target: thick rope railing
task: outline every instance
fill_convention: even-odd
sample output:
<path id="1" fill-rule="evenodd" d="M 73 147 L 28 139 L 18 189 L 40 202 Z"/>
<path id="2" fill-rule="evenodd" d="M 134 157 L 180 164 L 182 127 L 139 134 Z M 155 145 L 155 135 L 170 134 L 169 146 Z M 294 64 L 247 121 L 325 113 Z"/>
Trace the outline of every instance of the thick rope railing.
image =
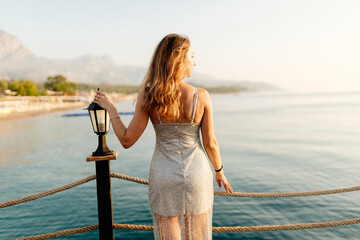
<path id="1" fill-rule="evenodd" d="M 355 187 L 347 188 L 328 190 L 318 191 L 302 192 L 298 192 L 276 193 L 252 193 L 240 192 L 228 193 L 220 191 L 214 191 L 214 195 L 219 196 L 241 197 L 258 198 L 269 198 L 290 197 L 313 196 L 320 195 L 335 194 L 347 192 L 358 191 L 360 190 L 360 186 Z M 143 179 L 129 176 L 122 174 L 111 172 L 110 175 L 111 177 L 121 179 L 138 183 L 146 185 L 148 185 L 148 180 Z"/>
<path id="2" fill-rule="evenodd" d="M 118 173 L 111 172 L 110 175 L 110 177 L 115 178 L 122 179 L 128 181 L 130 181 L 146 185 L 148 185 L 148 180 L 135 177 L 133 177 L 126 175 Z"/>
<path id="3" fill-rule="evenodd" d="M 54 238 L 72 235 L 75 234 L 88 232 L 100 229 L 98 225 L 92 225 L 90 226 L 89 226 L 73 229 L 56 232 L 33 236 L 18 238 L 14 240 L 40 240 Z"/>
<path id="4" fill-rule="evenodd" d="M 113 224 L 113 228 L 116 229 L 121 230 L 125 230 L 142 231 L 153 231 L 154 229 L 154 227 L 149 225 L 141 225 L 125 224 Z"/>
<path id="5" fill-rule="evenodd" d="M 242 226 L 228 227 L 213 227 L 212 232 L 222 233 L 227 232 L 255 232 L 272 231 L 295 230 L 306 229 L 323 228 L 341 226 L 357 224 L 360 224 L 360 218 L 355 219 L 327 222 L 313 223 L 290 224 L 286 225 L 274 225 L 256 226 L 240 227 Z M 143 231 L 152 231 L 154 230 L 153 226 L 143 225 L 118 224 L 117 224 L 113 224 L 114 229 L 128 230 Z"/>
<path id="6" fill-rule="evenodd" d="M 273 231 L 296 230 L 308 229 L 321 228 L 333 227 L 357 224 L 360 224 L 360 218 L 356 218 L 358 219 L 353 219 L 337 221 L 326 222 L 312 223 L 290 224 L 284 225 L 275 225 L 255 226 L 251 226 L 243 227 L 239 226 L 229 227 L 212 227 L 212 232 L 220 233 L 231 232 L 256 232 Z M 14 240 L 40 240 L 65 236 L 93 231 L 99 229 L 99 225 L 93 225 L 84 227 L 51 233 L 39 235 L 20 238 Z M 118 224 L 113 224 L 114 229 L 122 230 L 145 231 L 153 231 L 155 227 L 147 225 Z"/>
<path id="7" fill-rule="evenodd" d="M 96 179 L 96 175 L 92 175 L 85 178 L 75 182 L 47 191 L 46 191 L 36 194 L 23 198 L 6 202 L 0 204 L 0 208 L 10 207 L 11 206 L 30 201 L 45 197 L 59 192 L 67 190 L 71 188 L 75 187 L 93 180 Z"/>
<path id="8" fill-rule="evenodd" d="M 303 223 L 297 224 L 275 225 L 256 226 L 242 227 L 238 226 L 232 227 L 213 227 L 212 231 L 215 232 L 219 233 L 230 232 L 256 232 L 273 231 L 296 230 L 308 229 L 323 228 L 342 226 L 348 225 L 359 224 L 360 224 L 360 218 L 356 218 L 358 219 L 353 219 L 337 221 L 324 222 L 314 223 Z"/>
<path id="9" fill-rule="evenodd" d="M 213 227 L 211 231 L 220 233 L 225 232 L 254 232 L 271 231 L 294 230 L 306 229 L 321 228 L 360 224 L 360 218 L 352 219 L 336 221 L 313 223 L 290 224 L 286 225 L 277 225 L 255 226 L 243 227 L 239 226 L 231 227 Z M 353 187 L 351 188 L 346 188 L 322 191 L 302 192 L 274 193 L 248 193 L 240 192 L 230 193 L 215 191 L 213 195 L 222 196 L 245 197 L 253 197 L 257 198 L 264 197 L 291 197 L 308 196 L 332 194 L 355 191 L 359 191 L 360 187 Z M 44 197 L 72 188 L 93 180 L 96 179 L 96 175 L 92 175 L 75 182 L 47 191 L 24 198 L 10 201 L 0 204 L 0 208 L 3 208 L 30 201 Z M 33 240 L 46 239 L 65 236 L 87 232 L 99 229 L 99 225 L 90 226 L 56 232 L 33 236 L 17 238 L 23 240 Z M 119 229 L 141 231 L 152 231 L 154 230 L 153 226 L 141 225 L 119 224 L 114 224 L 113 229 Z M 148 185 L 148 180 L 111 172 L 110 175 L 111 177 Z"/>
<path id="10" fill-rule="evenodd" d="M 258 198 L 269 198 L 290 197 L 313 196 L 320 195 L 335 194 L 356 191 L 360 191 L 360 186 L 355 187 L 329 190 L 318 191 L 302 192 L 273 193 L 252 193 L 240 192 L 228 193 L 220 191 L 214 191 L 214 195 L 219 196 L 241 197 Z M 96 179 L 96 175 L 92 175 L 80 180 L 60 187 L 23 198 L 10 201 L 0 204 L 0 208 L 4 208 L 34 200 L 48 196 L 59 192 L 64 191 Z M 122 174 L 111 172 L 110 175 L 111 177 L 121 179 L 138 183 L 148 185 L 148 180 L 143 179 L 129 176 Z"/>

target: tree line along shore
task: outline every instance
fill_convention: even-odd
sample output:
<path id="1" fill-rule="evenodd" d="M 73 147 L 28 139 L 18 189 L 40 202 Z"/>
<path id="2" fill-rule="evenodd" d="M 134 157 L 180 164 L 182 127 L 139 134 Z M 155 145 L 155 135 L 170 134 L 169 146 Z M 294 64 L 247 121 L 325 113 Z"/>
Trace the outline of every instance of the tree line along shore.
<path id="1" fill-rule="evenodd" d="M 77 108 L 81 108 L 87 106 L 92 100 L 95 94 L 95 90 L 99 88 L 103 91 L 108 92 L 110 97 L 115 101 L 122 101 L 134 98 L 137 94 L 139 86 L 130 86 L 126 85 L 118 86 L 112 86 L 88 84 L 81 84 L 68 82 L 65 76 L 61 75 L 57 75 L 55 76 L 49 76 L 45 82 L 41 83 L 36 83 L 25 79 L 17 80 L 0 80 L 0 121 L 15 120 L 38 115 L 50 112 L 67 110 Z"/>
<path id="2" fill-rule="evenodd" d="M 111 85 L 97 84 L 79 83 L 69 82 L 65 76 L 61 75 L 57 75 L 55 76 L 49 76 L 45 82 L 36 83 L 26 79 L 16 80 L 0 80 L 0 97 L 7 96 L 60 96 L 77 95 L 82 94 L 85 92 L 90 92 L 98 88 L 105 92 L 124 94 L 134 94 L 139 92 L 139 86 L 135 85 Z M 249 91 L 249 89 L 238 85 L 209 87 L 195 83 L 189 83 L 195 86 L 205 88 L 210 93 L 220 93 L 218 94 L 235 93 Z"/>
<path id="3" fill-rule="evenodd" d="M 109 85 L 95 84 L 79 83 L 69 82 L 65 76 L 61 75 L 54 76 L 49 76 L 45 82 L 36 83 L 32 81 L 27 79 L 15 80 L 0 80 L 0 94 L 3 96 L 62 96 L 60 95 L 66 96 L 83 94 L 85 92 L 89 92 L 98 88 L 105 92 L 109 92 L 123 94 L 133 94 L 138 92 L 138 86 L 132 85 Z"/>

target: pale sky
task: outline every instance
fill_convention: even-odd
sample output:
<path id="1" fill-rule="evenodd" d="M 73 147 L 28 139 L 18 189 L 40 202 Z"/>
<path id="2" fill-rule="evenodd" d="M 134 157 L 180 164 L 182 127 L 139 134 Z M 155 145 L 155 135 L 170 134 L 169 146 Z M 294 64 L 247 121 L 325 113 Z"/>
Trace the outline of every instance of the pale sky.
<path id="1" fill-rule="evenodd" d="M 275 1 L 267 0 L 229 1 L 225 0 L 183 1 L 138 1 L 134 0 L 114 1 L 68 0 L 35 0 L 29 1 L 11 0 L 0 0 L 0 29 L 18 37 L 35 55 L 50 58 L 76 58 L 85 54 L 103 55 L 108 53 L 120 64 L 129 64 L 147 67 L 155 47 L 160 40 L 168 33 L 176 33 L 186 35 L 190 38 L 195 54 L 196 65 L 194 72 L 207 74 L 219 79 L 236 80 L 263 81 L 293 91 L 360 91 L 360 1 L 351 0 L 281 0 Z"/>

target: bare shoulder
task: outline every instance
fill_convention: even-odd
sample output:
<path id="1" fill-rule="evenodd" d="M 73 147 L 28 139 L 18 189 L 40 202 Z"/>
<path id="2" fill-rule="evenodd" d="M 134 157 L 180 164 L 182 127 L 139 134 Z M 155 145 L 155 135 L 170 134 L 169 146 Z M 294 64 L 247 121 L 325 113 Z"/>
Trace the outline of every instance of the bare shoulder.
<path id="1" fill-rule="evenodd" d="M 199 97 L 204 98 L 209 98 L 210 96 L 207 90 L 203 88 L 196 88 L 198 89 L 198 93 Z"/>
<path id="2" fill-rule="evenodd" d="M 143 107 L 144 101 L 144 95 L 145 95 L 143 91 L 139 92 L 139 93 L 135 101 L 136 101 L 136 105 L 138 105 L 142 107 Z"/>
<path id="3" fill-rule="evenodd" d="M 137 97 L 134 102 L 136 102 L 136 106 L 135 109 L 136 107 L 135 111 L 142 112 L 147 112 L 144 108 L 144 93 L 142 92 L 141 91 Z"/>
<path id="4" fill-rule="evenodd" d="M 138 102 L 139 100 L 143 101 L 145 93 L 144 95 L 144 91 L 139 91 L 139 93 L 137 98 Z"/>
<path id="5" fill-rule="evenodd" d="M 212 103 L 211 102 L 210 96 L 207 90 L 203 88 L 198 88 L 198 93 L 199 101 L 201 101 L 205 106 Z"/>

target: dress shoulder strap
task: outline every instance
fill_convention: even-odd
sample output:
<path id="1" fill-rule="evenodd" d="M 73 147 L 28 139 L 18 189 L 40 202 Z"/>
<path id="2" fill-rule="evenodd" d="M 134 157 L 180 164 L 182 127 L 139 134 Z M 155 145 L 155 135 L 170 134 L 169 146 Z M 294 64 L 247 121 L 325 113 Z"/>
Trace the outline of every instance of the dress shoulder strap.
<path id="1" fill-rule="evenodd" d="M 191 122 L 192 124 L 195 116 L 196 108 L 197 104 L 198 92 L 197 88 L 195 88 L 194 103 L 193 112 L 191 120 Z"/>
<path id="2" fill-rule="evenodd" d="M 160 124 L 162 124 L 162 122 L 159 115 L 158 114 L 158 119 Z"/>

